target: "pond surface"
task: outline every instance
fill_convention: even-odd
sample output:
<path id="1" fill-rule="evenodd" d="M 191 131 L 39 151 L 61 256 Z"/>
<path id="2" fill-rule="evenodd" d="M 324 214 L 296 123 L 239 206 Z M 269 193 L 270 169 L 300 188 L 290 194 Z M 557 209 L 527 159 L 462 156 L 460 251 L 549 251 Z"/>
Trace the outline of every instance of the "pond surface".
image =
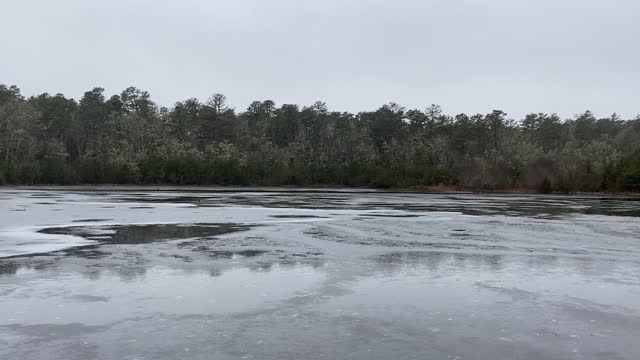
<path id="1" fill-rule="evenodd" d="M 630 198 L 392 193 L 371 191 L 283 190 L 272 189 L 73 188 L 0 188 L 0 359 L 513 359 L 640 359 L 640 209 L 640 201 Z"/>

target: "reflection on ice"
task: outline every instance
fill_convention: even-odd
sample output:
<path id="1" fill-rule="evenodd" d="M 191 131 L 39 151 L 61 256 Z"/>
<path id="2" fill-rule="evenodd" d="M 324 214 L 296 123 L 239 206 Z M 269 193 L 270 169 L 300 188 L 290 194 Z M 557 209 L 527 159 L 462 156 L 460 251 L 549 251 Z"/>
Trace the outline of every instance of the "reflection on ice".
<path id="1" fill-rule="evenodd" d="M 124 319 L 153 314 L 160 316 L 223 314 L 251 311 L 273 306 L 297 294 L 304 294 L 325 278 L 322 272 L 309 267 L 282 267 L 276 266 L 268 270 L 256 271 L 245 268 L 231 269 L 220 274 L 196 271 L 188 272 L 160 267 L 153 267 L 132 281 L 125 281 L 115 274 L 107 272 L 101 274 L 99 279 L 89 279 L 70 273 L 63 273 L 41 279 L 36 272 L 16 273 L 21 282 L 11 292 L 0 299 L 1 314 L 12 314 L 12 321 L 0 317 L 0 326 L 11 324 L 54 324 L 83 323 L 91 325 L 109 324 Z"/>

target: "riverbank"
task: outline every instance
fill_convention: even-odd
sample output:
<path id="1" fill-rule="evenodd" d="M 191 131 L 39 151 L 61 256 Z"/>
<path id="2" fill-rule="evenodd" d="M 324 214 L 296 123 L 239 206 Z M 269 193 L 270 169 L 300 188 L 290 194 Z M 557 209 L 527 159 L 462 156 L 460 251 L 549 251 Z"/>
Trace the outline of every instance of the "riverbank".
<path id="1" fill-rule="evenodd" d="M 220 185 L 184 185 L 162 184 L 157 185 L 145 184 L 94 184 L 68 185 L 49 184 L 45 185 L 0 185 L 0 189 L 60 190 L 87 190 L 98 191 L 102 190 L 109 191 L 113 190 L 128 191 L 199 191 L 232 192 L 327 192 L 386 193 L 413 193 L 436 194 L 453 194 L 532 195 L 583 196 L 625 198 L 640 198 L 640 192 L 575 192 L 571 193 L 557 192 L 542 194 L 534 189 L 523 188 L 503 189 L 485 189 L 481 190 L 445 185 L 379 188 L 371 187 L 352 187 L 332 185 L 322 185 L 300 186 L 289 185 L 285 186 L 242 186 L 232 185 L 228 186 Z"/>

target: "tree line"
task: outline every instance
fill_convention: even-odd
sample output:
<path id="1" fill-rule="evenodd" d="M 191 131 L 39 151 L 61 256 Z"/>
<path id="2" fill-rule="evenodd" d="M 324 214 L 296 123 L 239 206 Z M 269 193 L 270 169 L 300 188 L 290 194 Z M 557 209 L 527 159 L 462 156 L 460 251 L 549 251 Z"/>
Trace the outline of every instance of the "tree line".
<path id="1" fill-rule="evenodd" d="M 132 87 L 108 98 L 100 87 L 85 92 L 79 101 L 64 96 L 45 93 L 26 98 L 17 86 L 0 85 L 0 184 L 104 184 L 336 185 L 344 186 L 407 187 L 446 185 L 478 190 L 529 189 L 542 192 L 613 191 L 640 191 L 640 117 L 622 120 L 617 114 L 597 119 L 589 110 L 570 119 L 561 119 L 556 114 L 532 113 L 517 121 L 498 109 L 486 114 L 448 116 L 436 105 L 408 110 L 395 103 L 386 104 L 374 111 L 357 113 L 330 111 L 322 101 L 306 107 L 289 104 L 278 106 L 270 100 L 252 102 L 244 111 L 238 112 L 228 106 L 224 95 L 216 94 L 203 102 L 195 98 L 177 102 L 172 108 L 160 107 L 152 101 L 148 92 Z"/>

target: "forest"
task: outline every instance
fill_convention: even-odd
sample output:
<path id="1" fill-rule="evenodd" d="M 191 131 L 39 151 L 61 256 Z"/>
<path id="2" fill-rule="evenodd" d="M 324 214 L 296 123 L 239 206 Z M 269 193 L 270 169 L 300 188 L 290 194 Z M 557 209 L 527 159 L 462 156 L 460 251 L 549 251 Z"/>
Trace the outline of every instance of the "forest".
<path id="1" fill-rule="evenodd" d="M 17 86 L 0 85 L 0 184 L 124 184 L 348 186 L 416 188 L 438 185 L 482 191 L 511 189 L 547 193 L 640 191 L 640 116 L 625 120 L 614 114 L 605 118 L 596 118 L 589 110 L 565 120 L 554 114 L 532 113 L 521 119 L 512 119 L 499 109 L 487 114 L 446 115 L 438 105 L 409 110 L 395 103 L 386 104 L 375 110 L 357 113 L 330 111 L 323 101 L 302 107 L 291 104 L 276 105 L 272 100 L 254 101 L 242 112 L 229 107 L 225 95 L 215 94 L 205 101 L 192 98 L 177 102 L 169 109 L 153 102 L 148 92 L 132 87 L 110 97 L 99 86 L 86 92 L 79 100 L 45 93 L 25 98 Z"/>

